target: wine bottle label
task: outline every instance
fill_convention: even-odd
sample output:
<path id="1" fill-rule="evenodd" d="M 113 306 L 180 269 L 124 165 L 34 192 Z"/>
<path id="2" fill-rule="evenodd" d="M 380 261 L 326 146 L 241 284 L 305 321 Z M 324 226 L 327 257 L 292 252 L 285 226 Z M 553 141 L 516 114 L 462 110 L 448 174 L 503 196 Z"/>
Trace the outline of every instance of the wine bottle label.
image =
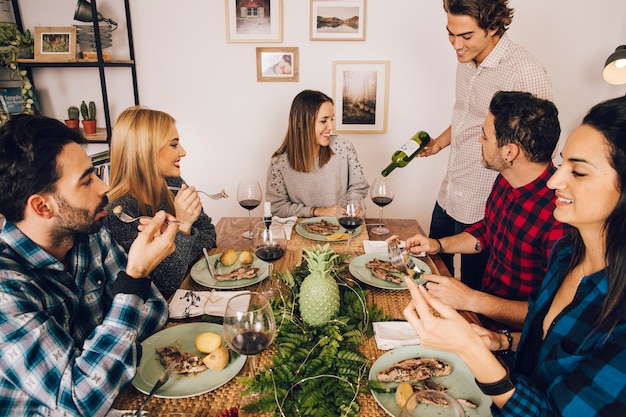
<path id="1" fill-rule="evenodd" d="M 416 142 L 412 140 L 409 140 L 403 144 L 400 148 L 399 150 L 403 151 L 404 152 L 409 156 L 418 151 L 419 150 L 421 145 Z"/>

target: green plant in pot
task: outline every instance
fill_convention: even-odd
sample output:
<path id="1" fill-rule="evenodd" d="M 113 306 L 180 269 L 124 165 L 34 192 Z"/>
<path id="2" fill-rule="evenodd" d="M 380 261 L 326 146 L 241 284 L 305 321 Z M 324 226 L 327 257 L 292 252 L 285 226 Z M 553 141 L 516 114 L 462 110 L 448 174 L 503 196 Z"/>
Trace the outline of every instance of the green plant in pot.
<path id="1" fill-rule="evenodd" d="M 96 134 L 96 106 L 94 102 L 90 101 L 88 106 L 85 101 L 81 101 L 80 110 L 83 120 L 82 122 L 85 134 Z"/>
<path id="2" fill-rule="evenodd" d="M 75 106 L 70 106 L 67 111 L 68 111 L 68 119 L 65 120 L 65 124 L 70 128 L 77 129 L 79 126 L 79 108 Z"/>

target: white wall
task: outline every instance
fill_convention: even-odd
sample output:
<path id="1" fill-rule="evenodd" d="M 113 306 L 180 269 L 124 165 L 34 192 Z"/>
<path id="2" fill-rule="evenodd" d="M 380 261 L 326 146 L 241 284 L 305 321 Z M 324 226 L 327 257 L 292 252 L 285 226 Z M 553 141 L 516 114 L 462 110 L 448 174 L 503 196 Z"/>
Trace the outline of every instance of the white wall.
<path id="1" fill-rule="evenodd" d="M 184 179 L 209 193 L 224 187 L 231 196 L 229 200 L 205 200 L 205 210 L 216 220 L 223 216 L 245 216 L 247 212 L 236 204 L 237 181 L 244 178 L 257 178 L 263 184 L 270 155 L 280 144 L 286 128 L 289 107 L 294 96 L 304 88 L 318 89 L 332 95 L 332 60 L 390 60 L 390 76 L 388 129 L 386 134 L 345 134 L 355 144 L 370 183 L 390 160 L 391 153 L 417 130 L 425 130 L 435 137 L 448 126 L 454 97 L 454 73 L 456 60 L 445 31 L 446 19 L 441 0 L 367 0 L 366 42 L 309 41 L 309 0 L 283 0 L 284 29 L 282 44 L 239 44 L 226 42 L 224 0 L 131 0 L 140 100 L 143 105 L 169 112 L 177 119 L 182 142 L 188 153 L 182 164 Z M 609 86 L 600 77 L 605 58 L 619 45 L 626 44 L 626 2 L 619 0 L 590 1 L 586 0 L 511 0 L 509 4 L 517 10 L 509 33 L 513 41 L 522 44 L 544 63 L 552 79 L 556 104 L 559 109 L 564 138 L 579 122 L 590 106 L 602 100 L 624 94 L 626 86 Z M 410 165 L 390 174 L 396 182 L 397 196 L 393 203 L 385 208 L 385 217 L 415 217 L 427 230 L 433 205 L 445 169 L 448 152 L 444 151 L 435 157 L 414 160 Z M 67 107 L 83 99 L 99 101 L 97 70 L 37 70 L 35 81 L 47 115 L 63 119 Z M 300 81 L 296 83 L 256 82 L 255 48 L 265 46 L 300 47 Z M 26 27 L 71 25 L 76 0 L 22 0 L 21 5 Z M 133 102 L 126 70 L 108 70 L 110 100 L 114 117 Z M 121 1 L 98 0 L 101 14 L 120 22 L 111 50 L 114 58 L 126 58 L 123 5 Z M 377 217 L 377 207 L 368 200 L 368 216 Z M 252 214 L 260 216 L 262 208 Z"/>

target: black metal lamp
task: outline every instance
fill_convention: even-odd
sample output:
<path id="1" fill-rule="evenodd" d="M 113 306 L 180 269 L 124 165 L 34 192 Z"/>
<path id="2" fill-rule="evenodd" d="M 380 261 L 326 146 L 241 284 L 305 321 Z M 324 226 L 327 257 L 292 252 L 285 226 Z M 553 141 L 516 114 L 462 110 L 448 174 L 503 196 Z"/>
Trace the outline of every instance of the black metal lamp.
<path id="1" fill-rule="evenodd" d="M 626 45 L 621 45 L 616 48 L 615 52 L 610 55 L 607 59 L 602 74 L 603 79 L 608 83 L 614 85 L 619 85 L 626 84 Z"/>
<path id="2" fill-rule="evenodd" d="M 86 22 L 93 22 L 93 18 L 92 9 L 91 3 L 86 0 L 79 0 L 75 12 L 74 19 L 79 21 Z M 113 30 L 117 29 L 118 23 L 108 18 L 103 17 L 98 11 L 97 16 L 97 20 L 103 22 L 107 23 L 114 28 L 111 29 Z"/>

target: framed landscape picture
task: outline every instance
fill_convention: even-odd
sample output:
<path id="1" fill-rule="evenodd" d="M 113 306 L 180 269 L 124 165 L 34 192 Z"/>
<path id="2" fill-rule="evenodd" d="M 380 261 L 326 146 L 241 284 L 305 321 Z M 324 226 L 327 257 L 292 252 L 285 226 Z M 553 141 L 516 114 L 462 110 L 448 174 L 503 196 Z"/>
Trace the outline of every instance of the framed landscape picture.
<path id="1" fill-rule="evenodd" d="M 297 82 L 299 80 L 298 57 L 298 47 L 268 48 L 259 48 L 256 48 L 257 76 L 257 81 Z"/>
<path id="2" fill-rule="evenodd" d="M 226 12 L 226 21 L 227 41 L 232 43 L 275 42 L 282 42 L 282 0 L 225 0 Z"/>
<path id="3" fill-rule="evenodd" d="M 390 61 L 333 61 L 333 89 L 336 114 L 335 133 L 386 133 L 387 127 L 388 92 Z"/>
<path id="4" fill-rule="evenodd" d="M 37 61 L 70 61 L 76 59 L 76 27 L 72 26 L 68 27 L 34 27 L 34 59 Z"/>
<path id="5" fill-rule="evenodd" d="M 360 41 L 365 40 L 365 0 L 311 0 L 310 25 L 310 40 L 327 40 L 331 41 L 344 40 Z"/>

